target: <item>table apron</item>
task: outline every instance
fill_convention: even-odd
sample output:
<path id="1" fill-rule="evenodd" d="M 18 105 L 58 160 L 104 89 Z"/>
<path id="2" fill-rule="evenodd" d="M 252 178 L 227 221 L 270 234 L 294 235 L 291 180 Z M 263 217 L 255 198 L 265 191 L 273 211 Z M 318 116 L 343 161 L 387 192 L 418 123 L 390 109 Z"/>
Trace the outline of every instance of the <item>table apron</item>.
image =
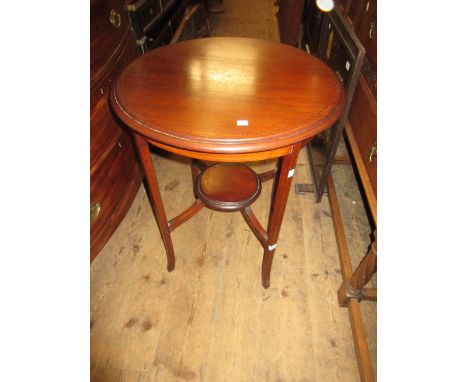
<path id="1" fill-rule="evenodd" d="M 145 137 L 146 140 L 153 145 L 170 152 L 186 157 L 202 160 L 220 162 L 244 162 L 264 160 L 286 156 L 291 153 L 293 145 L 287 146 L 272 150 L 258 152 L 238 153 L 212 153 L 187 150 L 164 144 L 163 143 L 151 140 Z"/>

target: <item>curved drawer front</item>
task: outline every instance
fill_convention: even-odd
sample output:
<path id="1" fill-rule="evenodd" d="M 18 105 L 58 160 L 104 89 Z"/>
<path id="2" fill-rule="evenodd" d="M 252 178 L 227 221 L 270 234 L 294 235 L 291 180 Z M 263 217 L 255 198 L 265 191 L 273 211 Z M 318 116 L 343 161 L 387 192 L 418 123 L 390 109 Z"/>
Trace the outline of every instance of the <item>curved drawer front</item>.
<path id="1" fill-rule="evenodd" d="M 133 43 L 132 37 L 129 32 L 124 39 L 123 50 L 118 54 L 110 72 L 91 88 L 91 102 L 90 123 L 91 133 L 90 152 L 91 174 L 92 174 L 109 153 L 125 129 L 124 125 L 120 123 L 118 119 L 114 117 L 110 109 L 109 100 L 109 90 L 113 82 L 124 68 L 137 56 L 137 47 Z"/>
<path id="2" fill-rule="evenodd" d="M 118 126 L 117 122 L 110 113 L 107 97 L 103 96 L 101 100 L 94 106 L 91 116 L 91 131 L 90 154 L 90 172 L 92 176 L 102 163 L 109 155 L 111 151 L 123 134 L 125 134 L 123 130 Z"/>
<path id="3" fill-rule="evenodd" d="M 110 109 L 108 93 L 112 83 L 120 73 L 132 60 L 138 56 L 138 49 L 128 22 L 128 15 L 123 9 L 123 1 L 109 0 L 91 1 L 91 49 L 90 140 L 91 224 L 90 228 L 91 240 L 91 262 L 104 246 L 127 212 L 139 188 L 142 179 L 131 139 L 129 135 L 113 115 Z M 114 9 L 113 17 L 110 16 Z"/>
<path id="4" fill-rule="evenodd" d="M 90 236 L 91 234 L 91 260 L 98 254 L 125 215 L 135 196 L 141 183 L 141 177 L 132 142 L 130 138 L 127 134 L 123 134 L 108 156 L 91 177 L 91 191 L 90 195 L 91 217 Z"/>
<path id="5" fill-rule="evenodd" d="M 99 80 L 112 64 L 114 60 L 114 56 L 121 50 L 121 46 L 125 33 L 131 33 L 128 14 L 123 7 L 123 1 L 113 0 L 97 0 L 91 2 L 91 40 L 90 44 L 91 52 L 91 82 L 92 84 Z"/>

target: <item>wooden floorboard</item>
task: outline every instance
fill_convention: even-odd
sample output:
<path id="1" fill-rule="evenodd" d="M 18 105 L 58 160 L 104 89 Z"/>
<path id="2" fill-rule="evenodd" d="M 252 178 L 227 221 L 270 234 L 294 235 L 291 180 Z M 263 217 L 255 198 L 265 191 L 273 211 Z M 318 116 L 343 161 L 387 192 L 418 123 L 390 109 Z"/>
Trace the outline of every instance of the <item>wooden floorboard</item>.
<path id="1" fill-rule="evenodd" d="M 313 194 L 297 195 L 292 188 L 271 272 L 271 288 L 264 290 L 261 283 L 261 264 L 262 248 L 239 213 L 222 213 L 204 209 L 173 232 L 176 261 L 175 271 L 167 273 L 164 249 L 143 185 L 125 219 L 91 266 L 91 381 L 240 381 L 360 381 L 347 309 L 338 307 L 336 293 L 341 283 L 340 267 L 328 201 L 325 196 L 320 204 L 315 203 Z M 273 1 L 243 1 L 225 0 L 226 13 L 213 16 L 215 35 L 233 35 L 263 38 L 278 41 Z M 335 166 L 333 170 L 353 265 L 357 264 L 366 251 L 370 230 L 350 166 Z M 156 152 L 153 157 L 168 217 L 174 217 L 193 201 L 190 170 L 187 160 Z M 262 194 L 252 207 L 261 222 L 266 226 L 272 181 L 263 184 Z M 375 303 L 363 302 L 365 306 L 362 313 L 368 327 L 369 348 L 375 360 Z M 302 183 L 311 181 L 306 152 L 301 150 L 294 182 Z M 274 162 L 253 164 L 258 173 L 270 169 Z"/>

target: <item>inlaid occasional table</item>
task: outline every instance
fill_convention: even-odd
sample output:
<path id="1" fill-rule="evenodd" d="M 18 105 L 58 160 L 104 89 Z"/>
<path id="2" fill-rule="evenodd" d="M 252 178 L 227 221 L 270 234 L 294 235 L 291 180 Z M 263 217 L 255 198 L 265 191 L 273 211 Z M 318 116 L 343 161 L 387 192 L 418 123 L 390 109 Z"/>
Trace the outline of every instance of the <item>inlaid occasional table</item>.
<path id="1" fill-rule="evenodd" d="M 238 38 L 207 38 L 182 42 L 156 49 L 136 59 L 120 75 L 111 92 L 111 103 L 116 114 L 132 131 L 144 174 L 150 202 L 165 246 L 169 272 L 175 268 L 175 258 L 171 232 L 194 215 L 205 206 L 220 211 L 239 211 L 263 247 L 262 282 L 265 288 L 269 288 L 272 263 L 300 148 L 316 135 L 331 126 L 342 113 L 345 102 L 344 89 L 334 73 L 318 59 L 290 46 L 256 39 Z M 149 144 L 193 160 L 191 166 L 195 199 L 192 205 L 171 220 L 167 219 L 150 153 Z M 264 229 L 250 207 L 261 192 L 261 183 L 274 179 L 268 226 Z M 258 175 L 242 162 L 278 158 L 276 169 Z M 205 161 L 216 163 L 208 166 Z"/>

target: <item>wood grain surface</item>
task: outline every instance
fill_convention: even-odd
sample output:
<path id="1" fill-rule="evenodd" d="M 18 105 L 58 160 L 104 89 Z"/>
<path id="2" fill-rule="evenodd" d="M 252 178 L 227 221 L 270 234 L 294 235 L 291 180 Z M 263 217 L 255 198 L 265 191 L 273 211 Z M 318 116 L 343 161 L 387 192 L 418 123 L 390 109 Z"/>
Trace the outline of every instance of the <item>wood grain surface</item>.
<path id="1" fill-rule="evenodd" d="M 129 126 L 140 134 L 152 140 L 187 150 L 222 153 L 234 153 L 271 150 L 308 139 L 331 125 L 339 116 L 343 110 L 345 98 L 343 87 L 333 72 L 319 60 L 298 49 L 286 45 L 255 39 L 225 37 L 185 41 L 152 51 L 139 58 L 126 68 L 114 86 L 111 96 L 111 102 L 118 116 Z M 238 121 L 248 121 L 248 126 L 238 126 Z"/>
<path id="2" fill-rule="evenodd" d="M 178 264 L 174 272 L 166 273 L 166 255 L 146 193 L 142 187 L 126 219 L 104 252 L 94 261 L 91 277 L 91 357 L 93 382 L 130 381 L 242 381 L 334 381 L 359 382 L 359 376 L 348 313 L 339 306 L 335 295 L 342 279 L 327 199 L 316 205 L 313 196 L 291 193 L 285 215 L 272 274 L 272 282 L 268 291 L 263 288 L 259 274 L 264 250 L 239 213 L 225 213 L 204 209 L 172 233 Z M 166 176 L 160 185 L 163 198 L 169 214 L 176 214 L 184 209 L 193 192 L 189 162 L 173 156 L 163 157 L 152 155 L 156 170 Z M 264 226 L 268 218 L 272 182 L 265 182 L 263 192 L 252 207 Z M 310 182 L 306 152 L 302 150 L 297 166 L 299 171 L 295 182 Z M 269 169 L 273 163 L 257 164 L 253 167 L 258 172 Z"/>
<path id="3" fill-rule="evenodd" d="M 196 186 L 197 195 L 206 205 L 212 208 L 224 211 L 238 211 L 248 206 L 254 202 L 261 192 L 261 183 L 259 178 L 256 173 L 247 166 L 242 164 L 228 163 L 218 163 L 206 169 L 198 179 Z"/>
<path id="4" fill-rule="evenodd" d="M 237 381 L 241 382 L 332 381 L 356 382 L 360 380 L 348 311 L 338 306 L 336 292 L 341 283 L 340 267 L 330 211 L 326 197 L 317 205 L 313 195 L 299 195 L 291 192 L 282 227 L 272 278 L 274 282 L 268 290 L 263 289 L 257 272 L 261 264 L 262 249 L 240 214 L 221 213 L 206 209 L 174 231 L 174 242 L 178 255 L 178 267 L 170 275 L 165 272 L 166 256 L 145 190 L 142 186 L 126 218 L 91 267 L 91 382 Z M 275 12 L 272 1 L 224 0 L 226 11 L 212 16 L 215 34 L 226 36 L 247 36 L 278 40 Z M 350 166 L 334 166 L 333 174 L 347 236 L 352 266 L 357 266 L 368 246 L 368 223 L 354 175 Z M 162 175 L 160 186 L 165 205 L 171 215 L 179 213 L 194 196 L 189 161 L 174 155 L 164 155 L 158 150 L 151 155 L 157 172 Z M 363 300 L 361 307 L 373 363 L 376 355 L 376 304 Z M 262 224 L 267 223 L 272 182 L 264 182 L 262 193 L 252 207 Z M 305 150 L 300 151 L 294 183 L 311 183 L 309 164 Z M 266 163 L 250 163 L 257 172 L 267 171 L 275 165 L 270 161 Z"/>
<path id="5" fill-rule="evenodd" d="M 122 1 L 93 0 L 90 4 L 90 113 L 90 202 L 91 206 L 99 206 L 99 212 L 91 219 L 90 230 L 90 258 L 91 262 L 97 256 L 124 217 L 131 205 L 142 181 L 142 176 L 130 136 L 123 125 L 111 112 L 109 102 L 109 90 L 112 82 L 131 61 L 138 56 L 137 48 L 134 42 L 134 37 L 124 13 Z M 112 12 L 121 20 L 120 25 L 112 26 L 109 19 Z"/>

